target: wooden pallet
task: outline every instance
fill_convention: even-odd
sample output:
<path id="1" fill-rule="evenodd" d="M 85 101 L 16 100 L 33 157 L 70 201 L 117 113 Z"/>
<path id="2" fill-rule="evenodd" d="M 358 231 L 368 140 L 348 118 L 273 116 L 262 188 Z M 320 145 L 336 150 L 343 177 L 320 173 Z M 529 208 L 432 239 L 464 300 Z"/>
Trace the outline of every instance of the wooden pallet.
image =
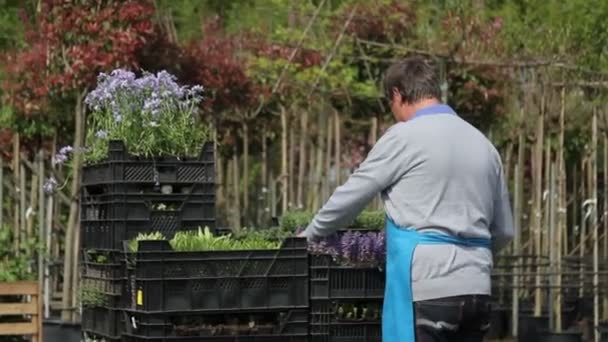
<path id="1" fill-rule="evenodd" d="M 40 294 L 40 289 L 37 282 L 13 282 L 9 283 L 0 283 L 0 296 L 20 296 L 25 298 L 17 302 L 0 302 L 0 316 L 7 316 L 22 317 L 24 322 L 10 323 L 0 323 L 0 336 L 17 336 L 28 335 L 32 336 L 31 342 L 42 342 L 42 302 Z"/>

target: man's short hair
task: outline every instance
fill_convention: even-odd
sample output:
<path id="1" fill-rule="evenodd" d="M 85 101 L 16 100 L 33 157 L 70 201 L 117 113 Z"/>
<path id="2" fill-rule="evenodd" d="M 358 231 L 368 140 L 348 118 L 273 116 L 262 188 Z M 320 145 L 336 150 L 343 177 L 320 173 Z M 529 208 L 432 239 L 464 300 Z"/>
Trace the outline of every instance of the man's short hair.
<path id="1" fill-rule="evenodd" d="M 412 56 L 394 63 L 387 70 L 384 77 L 384 90 L 386 98 L 390 101 L 393 96 L 393 88 L 397 89 L 406 103 L 414 103 L 423 99 L 441 99 L 441 92 L 438 75 L 434 67 L 427 61 L 421 57 L 417 56 Z"/>

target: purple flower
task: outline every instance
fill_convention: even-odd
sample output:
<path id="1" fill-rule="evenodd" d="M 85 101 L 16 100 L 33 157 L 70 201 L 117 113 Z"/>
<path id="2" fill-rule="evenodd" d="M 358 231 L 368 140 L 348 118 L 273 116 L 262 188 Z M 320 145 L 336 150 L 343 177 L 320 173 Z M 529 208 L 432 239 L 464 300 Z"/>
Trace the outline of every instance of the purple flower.
<path id="1" fill-rule="evenodd" d="M 73 151 L 73 147 L 69 145 L 66 145 L 59 150 L 59 154 L 66 155 L 72 152 Z"/>
<path id="2" fill-rule="evenodd" d="M 54 191 L 58 183 L 54 177 L 55 176 L 51 176 L 51 177 L 47 179 L 43 186 L 43 189 L 46 194 L 52 194 Z"/>

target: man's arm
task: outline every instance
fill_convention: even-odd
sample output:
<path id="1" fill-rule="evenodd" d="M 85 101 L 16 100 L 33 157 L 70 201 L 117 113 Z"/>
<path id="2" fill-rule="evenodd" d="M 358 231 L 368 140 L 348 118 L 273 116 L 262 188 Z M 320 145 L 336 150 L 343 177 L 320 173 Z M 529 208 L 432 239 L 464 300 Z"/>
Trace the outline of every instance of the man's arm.
<path id="1" fill-rule="evenodd" d="M 331 235 L 338 227 L 342 227 L 352 222 L 356 217 L 376 195 L 397 181 L 405 171 L 405 137 L 397 135 L 397 131 L 392 126 L 378 141 L 360 166 L 342 186 L 338 187 L 329 199 L 316 215 L 302 235 L 311 240 L 315 238 Z"/>
<path id="2" fill-rule="evenodd" d="M 494 202 L 494 213 L 492 221 L 490 225 L 490 230 L 493 242 L 493 252 L 496 253 L 500 252 L 514 237 L 514 227 L 513 216 L 511 208 L 509 194 L 506 182 L 504 178 L 502 167 L 502 165 L 499 172 L 499 177 Z"/>

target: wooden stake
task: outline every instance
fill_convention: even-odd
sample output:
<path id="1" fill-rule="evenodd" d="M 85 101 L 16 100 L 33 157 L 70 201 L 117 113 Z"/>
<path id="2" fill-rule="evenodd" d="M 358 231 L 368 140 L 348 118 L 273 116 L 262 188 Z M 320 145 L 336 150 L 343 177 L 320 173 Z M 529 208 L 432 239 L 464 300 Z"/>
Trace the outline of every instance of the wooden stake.
<path id="1" fill-rule="evenodd" d="M 306 150 L 308 134 L 308 119 L 309 113 L 306 109 L 302 114 L 300 118 L 300 125 L 299 148 L 299 155 L 298 172 L 296 204 L 297 208 L 304 208 L 303 200 L 304 182 L 306 167 Z"/>
<path id="2" fill-rule="evenodd" d="M 244 120 L 242 125 L 243 133 L 243 197 L 242 216 L 248 219 L 249 217 L 249 154 L 249 130 L 248 123 Z M 249 226 L 251 222 L 244 222 Z"/>
<path id="3" fill-rule="evenodd" d="M 593 283 L 594 305 L 594 342 L 600 342 L 600 335 L 597 328 L 599 325 L 599 308 L 600 310 L 599 296 L 599 232 L 597 212 L 597 156 L 598 147 L 597 116 L 597 108 L 593 108 L 592 131 L 592 155 L 591 159 L 592 179 L 591 189 L 592 191 L 592 207 L 593 212 L 592 216 L 593 242 Z"/>
<path id="4" fill-rule="evenodd" d="M 281 178 L 281 194 L 282 214 L 287 213 L 288 203 L 288 186 L 289 182 L 287 152 L 288 154 L 287 139 L 287 113 L 285 108 L 281 105 L 281 137 L 282 145 Z"/>
<path id="5" fill-rule="evenodd" d="M 289 173 L 288 199 L 288 209 L 291 210 L 296 206 L 296 179 L 295 174 L 296 135 L 295 122 L 290 122 L 288 126 L 289 150 L 289 155 L 288 160 L 289 168 L 288 175 Z"/>
<path id="6" fill-rule="evenodd" d="M 241 218 L 242 216 L 240 202 L 240 197 L 239 174 L 240 176 L 239 168 L 239 164 L 237 151 L 236 144 L 235 144 L 233 156 L 233 181 L 232 181 L 234 189 L 233 188 L 234 194 L 234 218 L 235 220 L 233 229 L 238 232 L 241 227 Z"/>
<path id="7" fill-rule="evenodd" d="M 603 217 L 603 226 L 604 230 L 603 245 L 603 260 L 604 262 L 608 261 L 608 136 L 604 132 L 603 143 L 603 190 L 604 194 Z M 602 320 L 608 320 L 608 294 L 604 293 L 603 304 L 603 313 Z M 608 286 L 608 276 L 604 276 L 605 283 L 604 287 Z"/>
<path id="8" fill-rule="evenodd" d="M 4 199 L 4 161 L 2 156 L 0 154 L 0 229 L 4 229 L 4 205 L 3 207 Z"/>
<path id="9" fill-rule="evenodd" d="M 534 190 L 532 216 L 532 228 L 534 232 L 534 246 L 535 254 L 539 257 L 543 255 L 541 235 L 542 229 L 542 213 L 541 209 L 543 196 L 542 185 L 543 147 L 545 139 L 544 138 L 544 112 L 542 109 L 537 122 L 536 144 L 533 163 L 534 167 L 533 183 Z M 542 278 L 540 274 L 542 273 L 542 267 L 540 266 L 537 269 L 535 297 L 535 303 L 534 316 L 540 316 L 541 314 L 543 301 L 541 283 L 542 285 Z M 539 263 L 540 264 L 540 259 L 538 259 Z"/>
<path id="10" fill-rule="evenodd" d="M 335 156 L 335 162 L 334 160 L 336 171 L 336 184 L 339 186 L 341 183 L 341 131 L 340 133 L 341 128 L 341 124 L 340 115 L 338 111 L 334 109 L 334 114 L 335 136 L 335 150 L 334 148 Z"/>
<path id="11" fill-rule="evenodd" d="M 325 156 L 326 154 L 325 163 L 325 177 L 323 177 L 324 183 L 323 181 L 322 201 L 325 202 L 327 201 L 330 195 L 330 177 L 332 157 L 332 140 L 333 134 L 332 136 L 333 130 L 332 126 L 333 120 L 333 116 L 328 114 L 327 119 L 327 132 L 326 149 Z"/>
<path id="12" fill-rule="evenodd" d="M 514 202 L 514 228 L 515 232 L 514 236 L 513 253 L 517 257 L 515 265 L 515 274 L 513 278 L 512 289 L 512 336 L 517 337 L 518 333 L 519 305 L 519 290 L 521 267 L 521 261 L 523 260 L 521 257 L 521 230 L 522 208 L 521 202 L 522 196 L 521 192 L 522 188 L 521 187 L 523 180 L 520 163 L 515 167 Z"/>
<path id="13" fill-rule="evenodd" d="M 17 190 L 17 194 L 20 194 L 24 189 L 19 188 L 20 184 L 19 180 L 20 168 L 20 140 L 19 133 L 16 133 L 13 137 L 13 183 Z M 19 254 L 19 250 L 20 242 L 19 244 L 21 228 L 20 227 L 20 205 L 19 201 L 15 200 L 13 205 L 14 207 L 13 239 L 14 243 L 13 247 L 16 254 Z"/>
<path id="14" fill-rule="evenodd" d="M 320 200 L 320 194 L 322 179 L 322 169 L 324 164 L 324 160 L 325 140 L 325 131 L 327 128 L 325 124 L 325 112 L 323 110 L 319 112 L 318 119 L 318 130 L 317 145 L 316 166 L 315 177 L 314 181 L 313 208 L 314 211 L 318 210 L 322 204 Z M 322 108 L 325 110 L 326 107 Z"/>
<path id="15" fill-rule="evenodd" d="M 550 281 L 551 286 L 549 290 L 549 304 L 551 307 L 549 311 L 550 323 L 550 327 L 556 331 L 561 333 L 561 306 L 558 302 L 558 297 L 557 293 L 560 290 L 556 288 L 557 249 L 556 248 L 550 248 L 549 253 L 550 261 L 549 272 L 551 272 Z M 550 183 L 548 200 L 549 204 L 549 219 L 548 228 L 549 234 L 548 239 L 554 242 L 558 233 L 556 225 L 556 202 L 557 198 L 556 193 L 555 170 L 555 166 L 552 162 L 549 166 L 550 170 Z"/>
<path id="16" fill-rule="evenodd" d="M 72 273 L 77 271 L 73 268 L 73 260 L 76 254 L 73 249 L 74 245 L 75 234 L 78 224 L 79 195 L 80 187 L 80 168 L 82 157 L 82 153 L 73 153 L 73 177 L 71 186 L 70 199 L 71 201 L 65 240 L 63 291 L 62 306 L 62 320 L 68 322 L 72 320 L 73 316 L 74 303 L 72 301 Z M 82 104 L 84 95 L 79 95 L 76 105 L 75 112 L 75 135 L 74 150 L 79 151 L 84 141 L 84 110 Z"/>

